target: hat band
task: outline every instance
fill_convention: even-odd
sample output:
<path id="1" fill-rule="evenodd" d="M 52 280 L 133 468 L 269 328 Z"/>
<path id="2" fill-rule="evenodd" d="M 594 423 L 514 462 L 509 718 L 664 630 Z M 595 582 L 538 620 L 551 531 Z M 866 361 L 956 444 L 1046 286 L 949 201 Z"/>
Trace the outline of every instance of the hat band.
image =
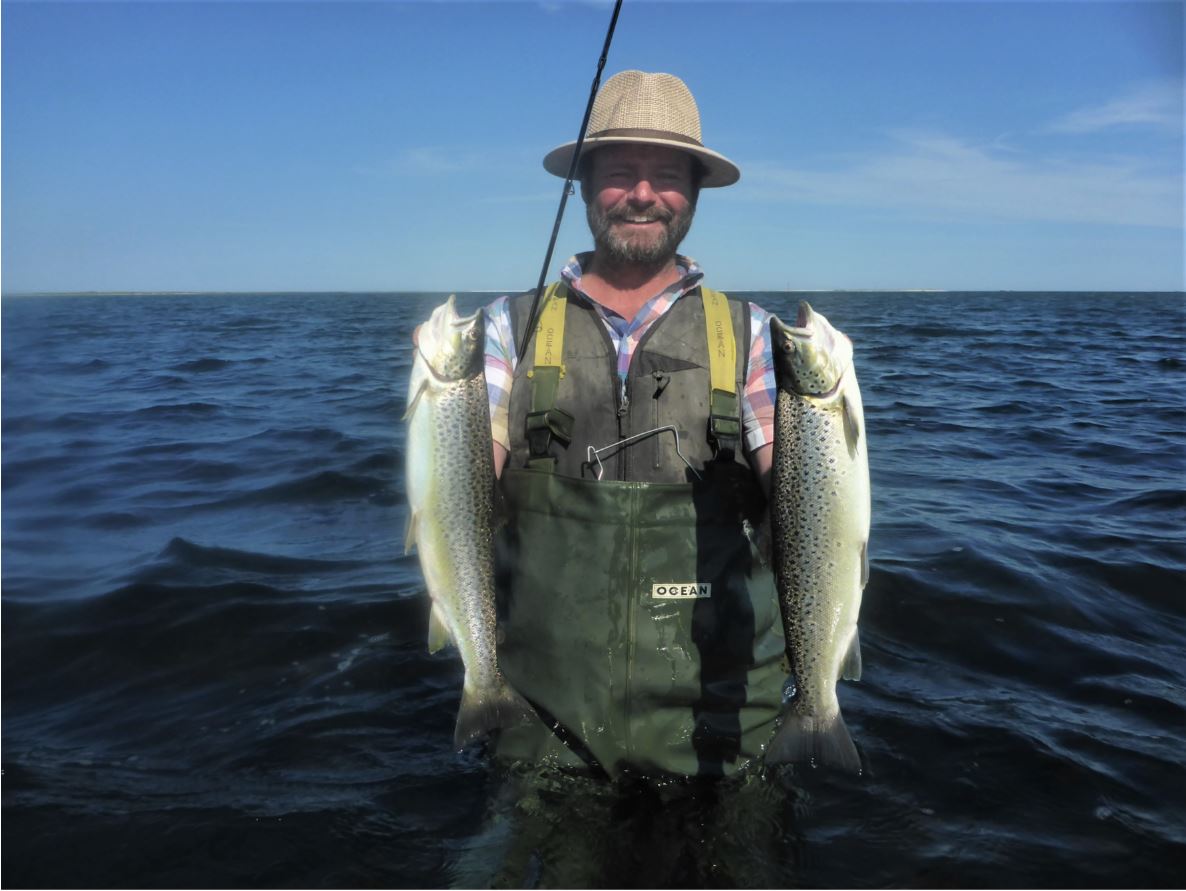
<path id="1" fill-rule="evenodd" d="M 612 137 L 625 137 L 659 139 L 678 142 L 703 148 L 702 143 L 695 139 L 682 134 L 667 131 L 636 128 L 619 128 L 603 130 L 590 135 L 588 139 L 596 139 Z"/>

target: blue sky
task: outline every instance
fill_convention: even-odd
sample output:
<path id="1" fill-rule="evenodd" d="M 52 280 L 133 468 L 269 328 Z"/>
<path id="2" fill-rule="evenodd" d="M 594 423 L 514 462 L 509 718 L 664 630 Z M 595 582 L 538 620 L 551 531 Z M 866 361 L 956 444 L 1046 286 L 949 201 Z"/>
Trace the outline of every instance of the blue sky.
<path id="1" fill-rule="evenodd" d="M 576 136 L 612 6 L 609 2 L 369 3 L 69 3 L 4 1 L 2 15 L 2 286 L 5 293 L 52 290 L 517 290 L 535 285 L 563 182 L 542 171 L 543 154 Z M 699 102 L 706 144 L 739 163 L 743 179 L 733 188 L 705 191 L 684 250 L 703 264 L 711 284 L 724 289 L 936 288 L 941 289 L 1183 290 L 1183 4 L 1179 2 L 624 2 L 606 73 L 632 68 L 677 73 Z M 590 244 L 580 198 L 570 201 L 553 266 Z"/>

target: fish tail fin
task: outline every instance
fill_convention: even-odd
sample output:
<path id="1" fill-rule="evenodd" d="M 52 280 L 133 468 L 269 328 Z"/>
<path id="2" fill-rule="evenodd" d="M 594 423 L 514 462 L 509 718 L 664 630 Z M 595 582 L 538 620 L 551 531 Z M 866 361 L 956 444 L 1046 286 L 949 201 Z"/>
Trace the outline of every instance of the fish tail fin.
<path id="1" fill-rule="evenodd" d="M 825 764 L 858 774 L 862 772 L 861 759 L 838 709 L 833 715 L 825 716 L 788 714 L 768 747 L 765 757 L 766 763 L 809 762 L 814 765 Z"/>
<path id="2" fill-rule="evenodd" d="M 472 743 L 489 736 L 497 730 L 527 721 L 534 717 L 534 712 L 528 703 L 503 681 L 491 690 L 474 690 L 468 683 L 463 686 L 461 702 L 455 727 L 454 746 L 459 751 Z"/>

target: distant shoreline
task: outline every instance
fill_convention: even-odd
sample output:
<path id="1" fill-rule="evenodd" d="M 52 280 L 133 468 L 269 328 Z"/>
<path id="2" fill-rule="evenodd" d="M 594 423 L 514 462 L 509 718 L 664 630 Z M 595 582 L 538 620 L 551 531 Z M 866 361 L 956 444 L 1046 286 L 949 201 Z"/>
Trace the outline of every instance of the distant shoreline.
<path id="1" fill-rule="evenodd" d="M 352 291 L 326 290 L 314 291 L 264 290 L 228 291 L 22 291 L 1 294 L 0 299 L 11 299 L 41 297 L 123 297 L 288 296 L 294 297 L 331 295 L 352 296 L 364 295 L 398 297 L 444 297 L 450 294 L 475 296 L 482 295 L 500 296 L 523 293 L 522 289 L 492 290 L 401 290 L 379 291 L 356 290 Z M 1186 297 L 1186 290 L 1072 290 L 1028 289 L 938 289 L 916 288 L 841 288 L 819 289 L 725 289 L 726 293 L 737 295 L 754 294 L 924 294 L 933 295 L 956 294 L 1022 294 L 1067 295 L 1086 294 L 1151 295 Z"/>

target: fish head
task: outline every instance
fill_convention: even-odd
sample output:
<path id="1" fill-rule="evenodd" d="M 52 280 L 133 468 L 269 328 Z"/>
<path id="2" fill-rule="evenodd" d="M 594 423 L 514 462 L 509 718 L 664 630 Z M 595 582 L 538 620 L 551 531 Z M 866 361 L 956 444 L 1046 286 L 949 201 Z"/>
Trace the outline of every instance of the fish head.
<path id="1" fill-rule="evenodd" d="M 447 301 L 434 309 L 429 320 L 420 327 L 417 337 L 417 349 L 433 376 L 441 381 L 452 381 L 470 378 L 483 371 L 485 334 L 484 311 L 480 309 L 470 316 L 461 317 L 457 314 L 454 295 L 450 295 Z"/>
<path id="2" fill-rule="evenodd" d="M 800 301 L 795 326 L 789 326 L 773 315 L 770 322 L 773 352 L 777 378 L 795 392 L 804 395 L 822 397 L 835 392 L 852 361 L 852 344 L 848 338 L 833 327 L 823 315 L 814 311 L 806 301 Z"/>

